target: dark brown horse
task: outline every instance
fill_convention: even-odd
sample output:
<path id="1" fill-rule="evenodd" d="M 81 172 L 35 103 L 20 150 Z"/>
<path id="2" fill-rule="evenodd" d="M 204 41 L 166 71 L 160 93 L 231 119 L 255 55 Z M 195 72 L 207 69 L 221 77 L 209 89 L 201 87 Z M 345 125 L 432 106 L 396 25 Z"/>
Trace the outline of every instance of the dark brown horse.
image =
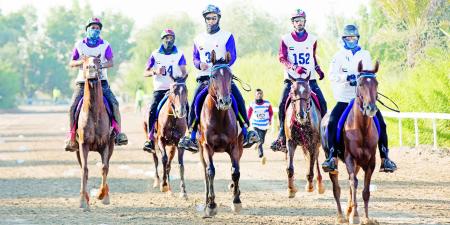
<path id="1" fill-rule="evenodd" d="M 231 55 L 227 52 L 225 59 L 217 60 L 215 52 L 212 50 L 211 57 L 212 64 L 208 94 L 202 107 L 200 119 L 199 132 L 200 157 L 204 168 L 206 196 L 205 213 L 206 218 L 217 214 L 217 205 L 215 201 L 214 183 L 215 171 L 213 160 L 214 153 L 219 152 L 225 152 L 230 155 L 232 167 L 232 182 L 229 187 L 233 194 L 232 209 L 235 213 L 239 213 L 242 207 L 241 203 L 239 186 L 240 170 L 239 162 L 243 152 L 243 135 L 238 133 L 238 129 L 236 117 L 232 107 L 231 86 L 233 75 L 228 65 L 231 59 Z"/>
<path id="2" fill-rule="evenodd" d="M 180 197 L 187 198 L 185 187 L 184 174 L 184 164 L 183 160 L 184 152 L 183 148 L 178 148 L 178 143 L 181 137 L 185 134 L 187 127 L 186 114 L 187 116 L 187 97 L 188 95 L 185 81 L 187 77 L 180 79 L 171 78 L 175 81 L 170 87 L 167 100 L 160 109 L 157 121 L 155 124 L 156 136 L 155 142 L 156 142 L 162 156 L 163 170 L 163 181 L 161 184 L 158 172 L 158 157 L 156 153 L 153 153 L 153 157 L 155 165 L 155 175 L 153 187 L 155 188 L 160 186 L 161 193 L 171 191 L 170 184 L 170 178 L 169 174 L 171 169 L 171 162 L 177 152 L 178 154 L 178 159 L 180 174 L 180 189 L 181 187 Z M 144 119 L 144 129 L 146 133 L 146 137 L 148 137 L 147 130 L 147 119 Z"/>
<path id="3" fill-rule="evenodd" d="M 89 151 L 96 151 L 101 155 L 102 163 L 102 182 L 97 197 L 104 204 L 109 204 L 109 188 L 107 182 L 107 178 L 109 167 L 109 161 L 114 149 L 114 142 L 115 136 L 111 129 L 109 117 L 103 99 L 103 93 L 100 78 L 101 70 L 99 57 L 91 57 L 84 58 L 83 66 L 84 82 L 84 93 L 82 106 L 78 121 L 78 127 L 77 131 L 79 147 L 79 151 L 76 152 L 79 163 L 81 167 L 81 176 L 80 207 L 89 212 L 89 195 L 87 191 L 88 170 L 87 161 Z"/>
<path id="4" fill-rule="evenodd" d="M 297 190 L 294 183 L 294 168 L 293 164 L 295 151 L 297 146 L 301 146 L 305 155 L 309 160 L 309 170 L 306 177 L 308 181 L 304 189 L 308 192 L 313 192 L 314 190 L 313 180 L 314 176 L 314 166 L 316 163 L 317 173 L 317 187 L 320 194 L 324 194 L 325 188 L 322 182 L 322 177 L 319 168 L 318 161 L 320 141 L 320 130 L 321 114 L 312 99 L 311 94 L 311 89 L 309 83 L 310 74 L 305 78 L 299 78 L 295 79 L 290 76 L 290 79 L 292 83 L 290 94 L 290 103 L 286 111 L 285 124 L 285 132 L 287 140 L 288 160 L 288 166 L 286 170 L 288 178 L 288 197 L 291 198 L 295 197 Z"/>
<path id="5" fill-rule="evenodd" d="M 333 192 L 335 200 L 337 204 L 337 209 L 338 213 L 337 222 L 348 222 L 352 224 L 359 224 L 359 218 L 356 197 L 358 182 L 357 175 L 361 167 L 364 172 L 364 187 L 362 195 L 364 202 L 364 209 L 365 213 L 363 223 L 368 224 L 374 223 L 369 219 L 368 212 L 368 206 L 370 195 L 370 188 L 371 177 L 375 167 L 376 159 L 376 149 L 379 137 L 375 123 L 373 118 L 378 110 L 376 105 L 377 97 L 377 89 L 378 83 L 376 79 L 376 74 L 379 67 L 379 63 L 377 60 L 374 70 L 369 71 L 362 68 L 362 62 L 359 62 L 358 71 L 360 74 L 357 78 L 356 97 L 352 108 L 346 120 L 343 133 L 345 148 L 344 154 L 339 156 L 345 163 L 349 177 L 350 189 L 346 219 L 343 218 L 340 200 L 340 187 L 338 181 L 338 174 L 334 174 L 330 173 L 330 178 L 333 184 Z"/>

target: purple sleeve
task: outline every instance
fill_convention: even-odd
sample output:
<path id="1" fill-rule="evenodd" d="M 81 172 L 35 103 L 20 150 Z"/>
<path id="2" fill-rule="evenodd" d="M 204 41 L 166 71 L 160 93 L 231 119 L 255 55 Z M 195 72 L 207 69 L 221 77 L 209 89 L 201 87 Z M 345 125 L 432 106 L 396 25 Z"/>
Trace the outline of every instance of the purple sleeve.
<path id="1" fill-rule="evenodd" d="M 178 63 L 179 66 L 184 65 L 186 65 L 186 60 L 184 56 L 184 55 L 183 53 Z"/>
<path id="2" fill-rule="evenodd" d="M 109 44 L 105 52 L 105 57 L 107 60 L 111 60 L 113 57 L 113 52 Z"/>
<path id="3" fill-rule="evenodd" d="M 193 56 L 193 60 L 194 66 L 198 69 L 200 69 L 200 54 L 198 49 L 196 45 L 194 44 Z"/>
<path id="4" fill-rule="evenodd" d="M 147 64 L 146 65 L 146 70 L 148 70 L 153 67 L 155 63 L 155 59 L 154 59 L 153 55 L 151 55 L 148 60 Z"/>
<path id="5" fill-rule="evenodd" d="M 78 60 L 80 58 L 77 48 L 74 48 L 72 54 L 72 60 Z"/>
<path id="6" fill-rule="evenodd" d="M 230 35 L 230 36 L 226 44 L 226 51 L 229 52 L 230 52 L 231 58 L 231 60 L 229 64 L 230 66 L 233 65 L 236 59 L 236 52 L 235 41 L 233 35 Z"/>

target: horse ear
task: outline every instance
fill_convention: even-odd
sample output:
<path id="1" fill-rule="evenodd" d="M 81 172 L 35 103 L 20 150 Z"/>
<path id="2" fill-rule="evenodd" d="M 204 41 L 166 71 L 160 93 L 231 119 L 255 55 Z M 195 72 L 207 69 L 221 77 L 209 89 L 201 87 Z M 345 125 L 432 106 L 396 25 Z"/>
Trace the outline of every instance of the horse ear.
<path id="1" fill-rule="evenodd" d="M 363 60 L 359 61 L 358 66 L 358 72 L 361 73 L 363 69 L 362 61 Z"/>
<path id="2" fill-rule="evenodd" d="M 309 72 L 308 76 L 304 79 L 307 81 L 309 81 L 311 76 L 311 72 Z"/>
<path id="3" fill-rule="evenodd" d="M 229 51 L 227 51 L 225 56 L 225 60 L 227 64 L 231 61 L 231 55 Z"/>
<path id="4" fill-rule="evenodd" d="M 295 78 L 294 78 L 289 74 L 288 73 L 289 79 L 293 82 L 295 82 Z"/>
<path id="5" fill-rule="evenodd" d="M 379 60 L 377 60 L 375 66 L 373 73 L 377 73 L 379 68 Z"/>
<path id="6" fill-rule="evenodd" d="M 213 65 L 216 63 L 216 54 L 214 50 L 212 50 L 211 55 L 211 60 L 210 60 Z"/>
<path id="7" fill-rule="evenodd" d="M 187 73 L 182 79 L 180 79 L 181 84 L 182 83 L 185 83 L 188 77 Z"/>
<path id="8" fill-rule="evenodd" d="M 98 58 L 102 57 L 101 56 L 101 54 L 99 54 L 95 57 Z"/>

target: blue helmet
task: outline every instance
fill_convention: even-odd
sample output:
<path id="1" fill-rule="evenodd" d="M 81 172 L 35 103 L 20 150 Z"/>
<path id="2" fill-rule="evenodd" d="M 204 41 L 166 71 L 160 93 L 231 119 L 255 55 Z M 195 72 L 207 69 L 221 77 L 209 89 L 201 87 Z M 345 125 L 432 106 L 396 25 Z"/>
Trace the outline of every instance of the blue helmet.
<path id="1" fill-rule="evenodd" d="M 203 17 L 204 17 L 208 14 L 210 13 L 214 13 L 218 15 L 219 17 L 221 16 L 221 12 L 219 8 L 217 6 L 209 4 L 202 12 Z"/>
<path id="2" fill-rule="evenodd" d="M 356 26 L 356 25 L 351 24 L 344 26 L 344 30 L 342 36 L 342 37 L 351 36 L 355 36 L 359 38 L 360 37 L 358 29 Z"/>

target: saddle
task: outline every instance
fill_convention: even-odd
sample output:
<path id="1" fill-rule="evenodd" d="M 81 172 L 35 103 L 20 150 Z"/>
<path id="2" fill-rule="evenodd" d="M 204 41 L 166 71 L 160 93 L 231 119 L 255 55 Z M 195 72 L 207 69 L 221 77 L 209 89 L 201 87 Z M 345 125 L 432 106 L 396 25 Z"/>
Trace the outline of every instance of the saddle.
<path id="1" fill-rule="evenodd" d="M 119 133 L 119 127 L 116 121 L 114 120 L 113 115 L 111 108 L 111 107 L 105 96 L 103 96 L 103 102 L 107 111 L 108 116 L 111 124 L 111 127 L 116 134 Z M 71 134 L 72 135 L 74 135 L 71 138 L 75 139 L 76 131 L 77 129 L 79 116 L 83 102 L 83 98 L 85 97 L 82 97 L 78 102 L 74 117 L 74 123 L 72 127 Z"/>

